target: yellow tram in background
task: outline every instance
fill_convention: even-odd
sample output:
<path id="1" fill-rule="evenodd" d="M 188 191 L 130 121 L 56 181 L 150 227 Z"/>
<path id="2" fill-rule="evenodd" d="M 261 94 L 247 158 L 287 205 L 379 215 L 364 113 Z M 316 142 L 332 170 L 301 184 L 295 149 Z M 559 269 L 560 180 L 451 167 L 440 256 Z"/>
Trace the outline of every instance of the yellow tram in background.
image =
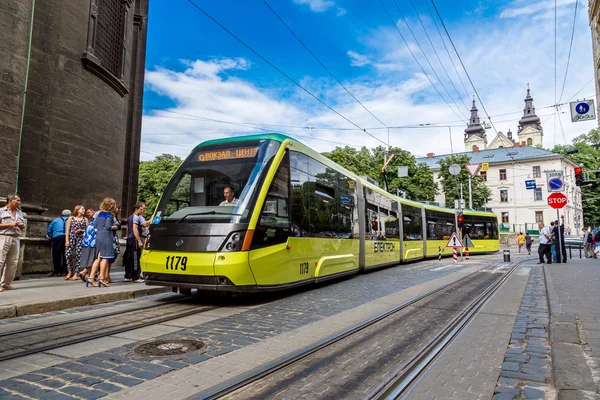
<path id="1" fill-rule="evenodd" d="M 455 228 L 455 210 L 398 198 L 364 179 L 359 177 L 294 139 L 278 134 L 263 134 L 208 141 L 197 146 L 182 164 L 171 179 L 156 209 L 141 260 L 146 285 L 172 286 L 187 294 L 191 288 L 231 292 L 251 292 L 277 290 L 321 281 L 376 268 L 437 256 L 440 249 L 445 256 L 453 253 L 444 246 Z M 463 233 L 469 233 L 475 247 L 469 250 L 471 254 L 499 251 L 498 224 L 496 214 L 465 209 Z M 236 195 L 231 205 L 222 205 L 224 190 L 229 186 Z"/>

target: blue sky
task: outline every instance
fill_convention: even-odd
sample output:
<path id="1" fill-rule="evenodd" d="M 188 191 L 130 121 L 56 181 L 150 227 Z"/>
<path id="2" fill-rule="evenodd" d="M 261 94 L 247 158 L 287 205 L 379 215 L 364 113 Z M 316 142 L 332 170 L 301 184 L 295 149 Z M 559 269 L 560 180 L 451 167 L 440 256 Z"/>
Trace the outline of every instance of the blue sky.
<path id="1" fill-rule="evenodd" d="M 357 130 L 307 130 L 294 127 L 349 128 L 354 127 L 304 93 L 224 31 L 186 0 L 150 3 L 144 124 L 142 144 L 143 160 L 163 152 L 185 156 L 196 143 L 212 138 L 256 132 L 256 127 L 288 133 L 322 152 L 343 144 L 375 146 L 382 143 Z M 462 135 L 473 91 L 460 68 L 459 75 L 467 87 L 465 92 L 454 70 L 424 0 L 412 0 L 418 12 L 414 10 L 410 0 L 384 0 L 385 5 L 431 80 L 451 107 L 442 100 L 414 60 L 379 1 L 319 0 L 269 0 L 269 4 L 342 83 L 372 112 L 388 126 L 403 126 L 421 123 L 451 122 L 454 151 L 463 151 Z M 554 0 L 528 1 L 460 1 L 436 0 L 436 5 L 498 131 L 516 130 L 527 82 L 531 82 L 536 108 L 554 104 Z M 301 46 L 261 0 L 221 2 L 196 0 L 197 4 L 291 77 L 362 128 L 382 128 L 381 124 L 351 98 Z M 584 86 L 593 76 L 590 32 L 587 17 L 587 2 L 579 1 L 575 40 L 563 102 Z M 447 128 L 431 129 L 397 129 L 390 132 L 390 143 L 420 155 L 431 151 L 440 154 L 451 152 Z M 558 0 L 557 65 L 557 86 L 560 94 L 566 64 L 575 0 Z M 545 132 L 545 147 L 563 143 L 595 126 L 593 122 L 572 124 L 567 113 L 560 114 L 564 136 L 550 109 L 540 109 Z M 421 26 L 417 14 L 421 18 L 450 77 L 442 69 Z M 369 130 L 381 140 L 387 143 L 387 130 Z M 583 89 L 578 97 L 594 95 L 593 82 Z M 418 40 L 437 73 L 437 78 L 417 45 Z M 239 126 L 248 123 L 265 123 L 273 126 L 256 125 Z M 487 134 L 490 142 L 496 134 L 491 129 Z M 239 124 L 216 123 L 215 119 Z M 406 18 L 402 20 L 396 3 Z M 412 37 L 408 27 L 415 33 L 416 40 Z M 458 59 L 451 53 L 458 68 Z"/>

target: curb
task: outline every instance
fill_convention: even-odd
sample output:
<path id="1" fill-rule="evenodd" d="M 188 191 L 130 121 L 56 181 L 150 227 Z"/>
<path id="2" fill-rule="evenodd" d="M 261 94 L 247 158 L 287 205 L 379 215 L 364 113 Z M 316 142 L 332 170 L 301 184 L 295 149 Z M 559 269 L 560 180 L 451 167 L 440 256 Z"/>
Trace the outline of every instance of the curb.
<path id="1" fill-rule="evenodd" d="M 10 318 L 56 311 L 60 311 L 72 308 L 113 302 L 153 295 L 171 292 L 171 287 L 155 287 L 149 288 L 119 292 L 114 292 L 89 295 L 71 298 L 55 299 L 37 302 L 4 305 L 0 305 L 0 319 Z"/>

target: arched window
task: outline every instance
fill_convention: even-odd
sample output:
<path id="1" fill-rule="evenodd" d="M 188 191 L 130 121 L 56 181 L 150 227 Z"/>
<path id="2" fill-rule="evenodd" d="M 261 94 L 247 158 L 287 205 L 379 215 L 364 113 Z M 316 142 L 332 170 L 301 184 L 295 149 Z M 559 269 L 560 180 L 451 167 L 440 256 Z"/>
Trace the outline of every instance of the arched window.
<path id="1" fill-rule="evenodd" d="M 528 138 L 527 141 L 527 145 L 530 146 L 531 146 L 533 141 L 532 142 L 532 138 Z"/>

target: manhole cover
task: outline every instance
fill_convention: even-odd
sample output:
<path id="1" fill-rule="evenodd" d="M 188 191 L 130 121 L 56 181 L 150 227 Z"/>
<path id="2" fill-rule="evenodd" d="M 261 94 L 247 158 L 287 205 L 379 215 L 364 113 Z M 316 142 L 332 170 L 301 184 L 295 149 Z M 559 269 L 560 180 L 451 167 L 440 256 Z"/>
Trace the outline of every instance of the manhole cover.
<path id="1" fill-rule="evenodd" d="M 178 355 L 197 351 L 205 346 L 203 342 L 191 340 L 165 340 L 161 341 L 156 341 L 139 345 L 134 351 L 138 354 L 145 356 L 167 356 Z"/>

